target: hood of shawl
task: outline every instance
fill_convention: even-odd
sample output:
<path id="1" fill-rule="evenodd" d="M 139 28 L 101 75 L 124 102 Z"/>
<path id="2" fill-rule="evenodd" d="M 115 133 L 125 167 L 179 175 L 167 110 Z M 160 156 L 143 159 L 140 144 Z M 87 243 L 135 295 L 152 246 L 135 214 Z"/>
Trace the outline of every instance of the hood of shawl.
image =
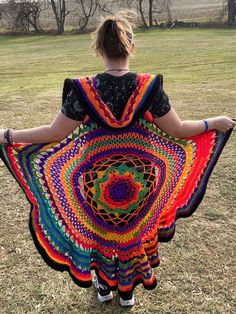
<path id="1" fill-rule="evenodd" d="M 137 86 L 136 88 L 128 100 L 123 111 L 121 118 L 118 120 L 113 114 L 105 103 L 104 103 L 96 89 L 95 81 L 95 77 L 84 77 L 73 80 L 79 89 L 82 94 L 87 106 L 88 106 L 90 111 L 103 123 L 113 128 L 123 128 L 130 124 L 134 116 L 137 112 L 142 106 L 145 102 L 155 84 L 157 77 L 153 75 L 149 74 L 137 74 Z"/>

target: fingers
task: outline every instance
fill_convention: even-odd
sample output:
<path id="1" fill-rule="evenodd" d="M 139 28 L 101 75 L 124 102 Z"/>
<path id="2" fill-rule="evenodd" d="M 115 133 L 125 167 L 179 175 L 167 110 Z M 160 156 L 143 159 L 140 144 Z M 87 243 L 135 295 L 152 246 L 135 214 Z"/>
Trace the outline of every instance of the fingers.
<path id="1" fill-rule="evenodd" d="M 223 129 L 223 132 L 226 132 L 231 129 L 235 127 L 236 125 L 236 120 L 233 120 L 228 118 L 227 121 L 227 122 Z"/>
<path id="2" fill-rule="evenodd" d="M 232 128 L 236 125 L 236 121 L 232 119 L 229 119 L 229 121 L 228 128 Z"/>

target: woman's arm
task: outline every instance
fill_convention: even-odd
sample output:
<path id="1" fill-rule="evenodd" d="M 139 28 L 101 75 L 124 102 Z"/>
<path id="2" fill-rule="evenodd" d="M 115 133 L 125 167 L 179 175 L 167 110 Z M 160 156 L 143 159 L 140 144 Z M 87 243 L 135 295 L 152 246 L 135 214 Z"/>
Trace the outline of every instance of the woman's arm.
<path id="1" fill-rule="evenodd" d="M 29 129 L 19 130 L 12 130 L 12 138 L 13 142 L 18 143 L 46 143 L 50 142 L 59 141 L 68 136 L 72 132 L 73 132 L 75 128 L 79 126 L 82 121 L 78 121 L 71 119 L 67 117 L 61 112 L 59 112 L 50 125 L 46 125 Z M 0 144 L 4 142 L 4 130 L 0 129 Z"/>
<path id="2" fill-rule="evenodd" d="M 181 121 L 177 114 L 172 107 L 171 110 L 161 118 L 154 118 L 154 123 L 164 132 L 171 136 L 180 138 L 185 137 L 194 136 L 204 132 L 205 130 L 205 124 L 203 120 L 189 121 Z M 208 129 L 216 129 L 225 132 L 236 125 L 236 122 L 229 118 L 224 116 L 221 116 L 213 118 L 205 119 L 208 124 Z"/>

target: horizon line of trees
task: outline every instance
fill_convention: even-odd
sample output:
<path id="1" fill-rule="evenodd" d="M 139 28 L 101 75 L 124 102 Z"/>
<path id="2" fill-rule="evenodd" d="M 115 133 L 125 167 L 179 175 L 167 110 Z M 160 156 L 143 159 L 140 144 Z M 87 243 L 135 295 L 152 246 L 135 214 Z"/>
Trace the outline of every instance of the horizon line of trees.
<path id="1" fill-rule="evenodd" d="M 58 34 L 63 34 L 65 30 L 65 26 L 66 20 L 70 20 L 70 25 L 74 25 L 81 32 L 92 28 L 94 19 L 100 15 L 111 14 L 120 9 L 134 9 L 137 13 L 138 25 L 145 28 L 151 28 L 158 25 L 158 20 L 160 15 L 164 15 L 167 23 L 172 23 L 172 10 L 173 0 L 120 0 L 116 1 L 110 0 L 107 1 L 103 0 L 8 0 L 0 4 L 0 23 L 12 31 L 24 32 L 28 32 L 32 30 L 37 33 L 45 31 L 42 20 L 54 20 Z M 220 16 L 222 19 L 227 11 L 228 25 L 235 25 L 236 7 L 236 0 L 222 0 L 222 10 Z"/>

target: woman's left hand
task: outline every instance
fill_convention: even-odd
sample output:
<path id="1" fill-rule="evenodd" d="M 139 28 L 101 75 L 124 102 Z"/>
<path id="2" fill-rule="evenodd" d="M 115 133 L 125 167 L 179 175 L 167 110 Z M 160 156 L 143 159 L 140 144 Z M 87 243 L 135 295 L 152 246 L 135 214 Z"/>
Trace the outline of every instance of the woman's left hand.
<path id="1" fill-rule="evenodd" d="M 4 144 L 4 129 L 0 129 L 0 144 Z"/>

